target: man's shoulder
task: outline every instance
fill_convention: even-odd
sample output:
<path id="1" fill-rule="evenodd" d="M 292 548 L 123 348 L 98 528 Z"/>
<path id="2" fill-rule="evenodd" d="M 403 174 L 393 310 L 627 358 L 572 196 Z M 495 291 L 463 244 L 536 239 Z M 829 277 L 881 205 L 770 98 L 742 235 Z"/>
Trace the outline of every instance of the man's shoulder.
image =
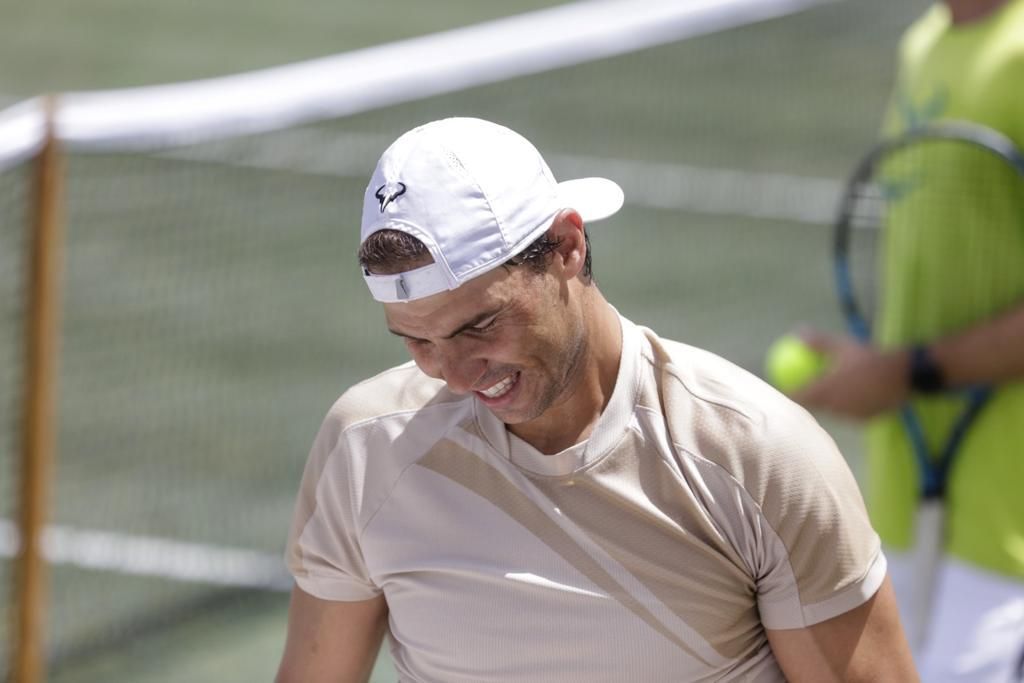
<path id="1" fill-rule="evenodd" d="M 344 476 L 354 488 L 375 491 L 385 497 L 406 467 L 427 452 L 455 426 L 464 423 L 474 415 L 472 397 L 455 395 L 448 390 L 444 382 L 427 377 L 411 362 L 382 372 L 351 387 L 338 398 L 324 418 L 311 451 L 309 471 L 320 472 L 329 467 L 339 467 L 349 472 Z"/>
<path id="2" fill-rule="evenodd" d="M 767 410 L 785 410 L 791 402 L 758 376 L 735 363 L 709 350 L 661 337 L 647 330 L 651 351 L 650 364 L 664 391 L 667 387 L 675 391 L 681 391 L 693 401 L 712 408 L 726 411 L 743 420 L 757 420 Z"/>
<path id="3" fill-rule="evenodd" d="M 652 364 L 657 395 L 647 398 L 651 402 L 657 401 L 676 448 L 718 466 L 747 488 L 762 490 L 767 480 L 790 477 L 784 473 L 802 470 L 821 459 L 842 461 L 835 443 L 807 411 L 751 372 L 709 351 L 685 344 L 652 336 Z"/>
<path id="4" fill-rule="evenodd" d="M 340 396 L 331 408 L 329 416 L 340 423 L 343 429 L 349 427 L 376 420 L 405 415 L 412 415 L 435 406 L 466 403 L 468 397 L 456 395 L 449 391 L 443 381 L 429 378 L 411 361 L 384 371 L 351 387 Z"/>

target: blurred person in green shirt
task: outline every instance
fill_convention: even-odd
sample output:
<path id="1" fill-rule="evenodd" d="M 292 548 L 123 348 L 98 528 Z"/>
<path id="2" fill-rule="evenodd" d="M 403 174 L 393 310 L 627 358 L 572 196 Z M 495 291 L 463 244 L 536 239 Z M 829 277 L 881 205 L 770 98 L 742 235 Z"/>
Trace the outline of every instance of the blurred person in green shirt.
<path id="1" fill-rule="evenodd" d="M 1007 196 L 961 206 L 910 231 L 921 239 L 888 241 L 882 267 L 888 283 L 872 346 L 814 330 L 802 332 L 806 341 L 832 358 L 829 372 L 794 397 L 809 407 L 867 421 L 867 495 L 870 514 L 886 548 L 904 622 L 912 635 L 919 635 L 918 662 L 924 681 L 1024 681 L 1024 198 Z M 942 120 L 971 121 L 998 130 L 1024 150 L 1024 0 L 946 0 L 933 6 L 903 34 L 896 85 L 883 130 L 887 138 Z M 912 385 L 910 348 L 920 345 L 925 349 L 925 360 L 946 388 L 990 383 L 997 388 L 957 451 L 946 490 L 946 545 L 929 624 L 908 623 L 915 512 L 920 494 L 919 476 L 910 443 L 896 409 L 911 397 L 930 443 L 941 443 L 961 408 L 955 398 L 918 395 Z M 964 223 L 984 230 L 985 252 L 998 258 L 970 259 L 970 248 L 979 235 L 963 235 Z M 978 182 L 965 165 L 960 168 L 964 183 Z"/>

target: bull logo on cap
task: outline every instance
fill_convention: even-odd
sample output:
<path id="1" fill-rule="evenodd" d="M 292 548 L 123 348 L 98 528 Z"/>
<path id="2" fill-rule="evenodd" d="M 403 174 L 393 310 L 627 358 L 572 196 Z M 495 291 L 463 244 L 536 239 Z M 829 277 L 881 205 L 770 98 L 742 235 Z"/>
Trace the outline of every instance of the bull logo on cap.
<path id="1" fill-rule="evenodd" d="M 406 185 L 400 181 L 393 183 L 386 183 L 378 188 L 375 193 L 375 197 L 379 200 L 381 214 L 383 213 L 388 205 L 406 192 Z"/>

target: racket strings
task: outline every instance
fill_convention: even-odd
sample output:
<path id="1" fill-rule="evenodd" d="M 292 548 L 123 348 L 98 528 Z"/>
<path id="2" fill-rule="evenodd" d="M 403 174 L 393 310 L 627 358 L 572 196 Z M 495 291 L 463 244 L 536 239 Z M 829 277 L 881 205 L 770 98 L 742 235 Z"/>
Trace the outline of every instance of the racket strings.
<path id="1" fill-rule="evenodd" d="M 845 255 L 850 305 L 860 314 L 873 342 L 888 348 L 928 342 L 993 316 L 1024 299 L 1024 177 L 999 154 L 973 141 L 927 138 L 907 144 L 895 145 L 862 167 L 857 181 L 850 185 L 839 224 Z M 957 430 L 958 420 L 973 420 L 973 398 L 960 392 L 914 399 L 910 408 L 926 457 L 933 465 L 938 463 Z"/>

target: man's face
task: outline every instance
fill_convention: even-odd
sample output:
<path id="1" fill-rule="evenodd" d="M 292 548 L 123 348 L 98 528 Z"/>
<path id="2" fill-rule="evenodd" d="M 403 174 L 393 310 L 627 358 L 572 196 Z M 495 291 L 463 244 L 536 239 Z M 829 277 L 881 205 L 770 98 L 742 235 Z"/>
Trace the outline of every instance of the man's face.
<path id="1" fill-rule="evenodd" d="M 570 396 L 578 378 L 585 349 L 585 336 L 581 312 L 573 305 L 569 286 L 550 274 L 537 274 L 525 266 L 497 269 L 472 280 L 457 289 L 410 302 L 384 304 L 389 329 L 402 338 L 419 368 L 427 375 L 444 380 L 453 393 L 472 393 L 506 424 L 523 424 L 541 416 L 553 405 Z"/>

